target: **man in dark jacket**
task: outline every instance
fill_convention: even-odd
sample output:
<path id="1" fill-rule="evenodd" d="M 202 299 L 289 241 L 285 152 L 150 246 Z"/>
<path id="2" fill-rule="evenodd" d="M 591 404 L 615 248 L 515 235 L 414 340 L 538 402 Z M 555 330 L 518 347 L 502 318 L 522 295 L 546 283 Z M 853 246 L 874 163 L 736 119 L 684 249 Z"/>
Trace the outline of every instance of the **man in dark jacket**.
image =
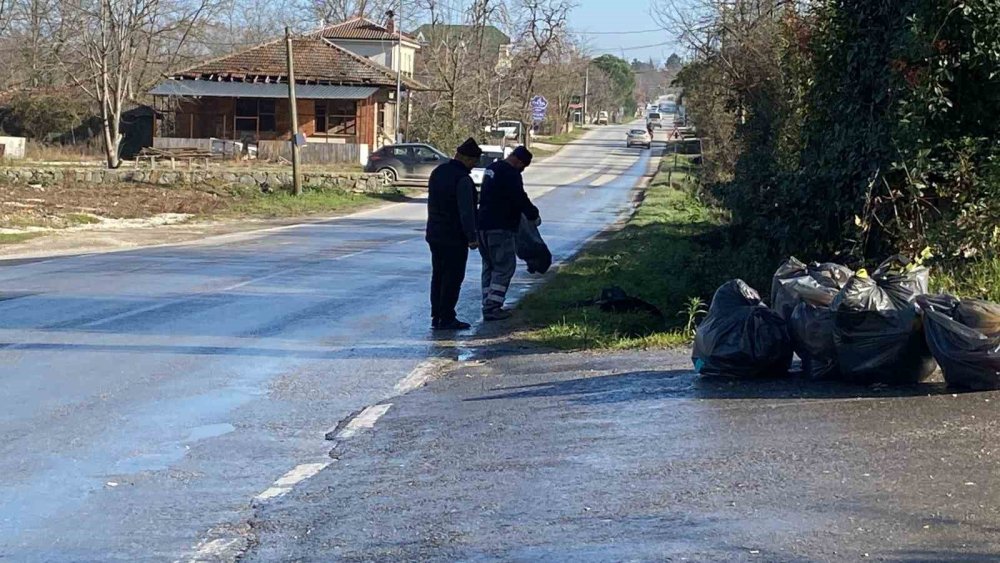
<path id="1" fill-rule="evenodd" d="M 432 313 L 432 328 L 436 330 L 462 330 L 470 328 L 469 324 L 458 320 L 455 308 L 458 302 L 461 286 L 464 280 L 469 249 L 476 249 L 478 245 L 476 219 L 477 194 L 470 172 L 479 161 L 482 151 L 474 139 L 470 138 L 458 148 L 454 159 L 437 167 L 430 176 L 428 187 L 428 220 L 426 230 L 426 240 L 429 244 L 432 257 L 431 301 Z"/>
<path id="2" fill-rule="evenodd" d="M 537 225 L 541 223 L 538 209 L 533 205 L 525 191 L 522 173 L 531 163 L 532 155 L 525 147 L 519 146 L 506 159 L 492 164 L 485 170 L 479 213 L 479 246 L 483 267 L 482 272 L 483 312 L 484 320 L 490 321 L 508 319 L 512 314 L 503 308 L 507 291 L 516 268 L 516 244 L 515 235 L 519 227 L 522 215 Z"/>

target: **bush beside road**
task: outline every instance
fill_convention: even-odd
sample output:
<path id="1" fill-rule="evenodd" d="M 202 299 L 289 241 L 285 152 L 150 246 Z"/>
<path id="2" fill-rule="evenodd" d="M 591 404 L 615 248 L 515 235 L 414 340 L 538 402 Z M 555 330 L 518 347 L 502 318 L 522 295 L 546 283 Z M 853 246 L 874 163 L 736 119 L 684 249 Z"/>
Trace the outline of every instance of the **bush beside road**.
<path id="1" fill-rule="evenodd" d="M 686 329 L 691 298 L 707 303 L 718 286 L 738 270 L 752 284 L 764 287 L 774 270 L 770 264 L 759 264 L 730 246 L 726 240 L 724 215 L 699 201 L 694 195 L 695 169 L 691 157 L 679 156 L 675 166 L 673 158 L 665 158 L 637 210 L 624 227 L 592 243 L 571 263 L 561 268 L 549 283 L 523 300 L 520 311 L 529 329 L 523 336 L 529 340 L 558 349 L 622 349 L 679 346 L 691 341 Z M 662 320 L 645 313 L 604 313 L 597 306 L 583 304 L 598 297 L 602 288 L 619 286 L 629 294 L 655 305 L 664 314 Z"/>

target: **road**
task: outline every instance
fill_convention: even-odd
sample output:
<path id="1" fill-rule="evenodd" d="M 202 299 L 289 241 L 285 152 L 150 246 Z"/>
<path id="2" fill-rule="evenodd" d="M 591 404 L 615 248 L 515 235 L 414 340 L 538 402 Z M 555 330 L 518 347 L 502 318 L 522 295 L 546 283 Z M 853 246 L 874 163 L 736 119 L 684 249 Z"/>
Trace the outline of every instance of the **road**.
<path id="1" fill-rule="evenodd" d="M 0 436 L 0 559 L 23 561 L 58 560 L 174 560 L 195 554 L 200 541 L 239 527 L 251 514 L 251 500 L 290 470 L 330 461 L 325 433 L 357 410 L 400 393 L 397 385 L 428 357 L 460 354 L 461 346 L 433 340 L 429 327 L 427 296 L 430 257 L 422 238 L 425 206 L 419 199 L 327 222 L 217 238 L 189 244 L 133 251 L 11 263 L 0 268 L 0 380 L 4 388 Z M 629 206 L 630 192 L 651 165 L 651 152 L 622 148 L 625 126 L 596 130 L 552 159 L 535 164 L 525 176 L 545 221 L 542 230 L 557 257 L 569 255 Z M 478 257 L 471 259 L 461 317 L 478 320 Z M 519 276 L 518 291 L 524 291 L 531 281 Z"/>
<path id="2" fill-rule="evenodd" d="M 954 394 L 940 383 L 882 389 L 802 380 L 704 380 L 693 373 L 689 351 L 552 354 L 500 343 L 491 347 L 485 361 L 467 362 L 422 389 L 396 399 L 372 430 L 345 441 L 336 464 L 258 511 L 252 523 L 258 540 L 244 561 L 560 561 L 831 562 L 860 561 L 925 562 L 997 562 L 1000 558 L 1000 473 L 997 469 L 1000 392 Z"/>

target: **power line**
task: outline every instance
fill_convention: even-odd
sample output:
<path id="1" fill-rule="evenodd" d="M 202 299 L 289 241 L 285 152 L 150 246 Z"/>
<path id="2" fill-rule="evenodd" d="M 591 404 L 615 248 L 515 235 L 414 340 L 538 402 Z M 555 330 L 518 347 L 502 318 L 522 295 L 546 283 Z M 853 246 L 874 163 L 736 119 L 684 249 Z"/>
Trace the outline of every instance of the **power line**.
<path id="1" fill-rule="evenodd" d="M 664 32 L 665 30 L 659 28 L 655 29 L 622 31 L 575 31 L 574 33 L 578 35 L 632 35 L 645 34 L 657 32 Z"/>
<path id="2" fill-rule="evenodd" d="M 672 45 L 676 45 L 676 43 L 671 41 L 647 45 L 643 45 L 600 49 L 594 49 L 598 51 L 613 53 L 613 52 L 630 51 L 645 49 L 664 46 Z"/>

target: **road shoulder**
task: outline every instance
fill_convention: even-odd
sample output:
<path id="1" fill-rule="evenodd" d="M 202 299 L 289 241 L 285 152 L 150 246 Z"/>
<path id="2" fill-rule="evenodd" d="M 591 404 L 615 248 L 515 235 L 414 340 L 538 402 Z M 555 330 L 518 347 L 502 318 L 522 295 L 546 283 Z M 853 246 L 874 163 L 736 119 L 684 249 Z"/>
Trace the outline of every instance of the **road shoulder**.
<path id="1" fill-rule="evenodd" d="M 244 559 L 251 561 L 310 559 L 377 560 L 738 560 L 782 561 L 883 559 L 894 560 L 988 560 L 1000 544 L 994 496 L 998 484 L 991 458 L 981 452 L 997 423 L 986 400 L 1000 400 L 996 393 L 953 396 L 937 386 L 892 391 L 796 381 L 745 382 L 698 379 L 692 371 L 686 351 L 613 353 L 549 353 L 535 348 L 511 348 L 485 362 L 461 362 L 443 378 L 399 399 L 369 432 L 338 449 L 335 464 L 278 502 L 259 507 L 253 525 L 258 545 Z"/>

